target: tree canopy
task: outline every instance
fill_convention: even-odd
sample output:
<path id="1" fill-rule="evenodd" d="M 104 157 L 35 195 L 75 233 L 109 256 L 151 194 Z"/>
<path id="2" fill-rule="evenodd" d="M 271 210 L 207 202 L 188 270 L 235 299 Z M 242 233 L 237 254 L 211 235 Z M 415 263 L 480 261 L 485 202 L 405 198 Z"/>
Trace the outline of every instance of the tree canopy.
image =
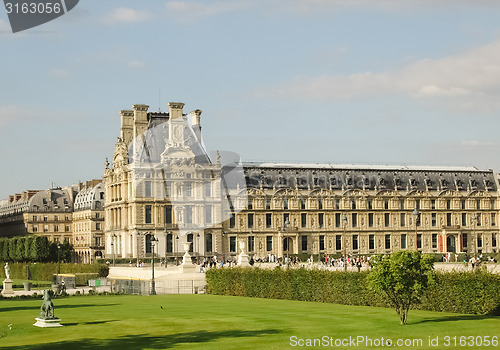
<path id="1" fill-rule="evenodd" d="M 368 285 L 370 289 L 385 293 L 399 316 L 401 324 L 406 324 L 408 312 L 411 306 L 420 302 L 420 298 L 426 290 L 434 281 L 433 258 L 429 255 L 424 255 L 416 251 L 400 251 L 389 255 L 377 256 L 372 259 L 372 269 L 368 277 Z"/>

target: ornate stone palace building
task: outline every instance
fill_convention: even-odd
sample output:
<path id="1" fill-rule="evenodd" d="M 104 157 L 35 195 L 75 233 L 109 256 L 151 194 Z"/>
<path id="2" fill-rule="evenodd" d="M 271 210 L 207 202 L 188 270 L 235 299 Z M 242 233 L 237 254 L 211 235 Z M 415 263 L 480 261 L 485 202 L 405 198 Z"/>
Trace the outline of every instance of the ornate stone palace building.
<path id="1" fill-rule="evenodd" d="M 227 152 L 209 155 L 202 144 L 201 129 L 201 110 L 196 110 L 188 115 L 183 113 L 184 103 L 168 103 L 169 112 L 148 112 L 148 105 L 134 105 L 132 110 L 122 110 L 120 134 L 111 164 L 106 160 L 103 181 L 97 180 L 74 186 L 40 191 L 25 191 L 0 202 L 0 238 L 29 234 L 45 235 L 52 241 L 70 241 L 76 249 L 75 261 L 87 263 L 102 257 L 110 259 L 116 257 L 139 260 L 150 255 L 153 248 L 161 258 L 181 257 L 188 243 L 193 256 L 216 256 L 227 258 L 238 254 L 242 246 L 254 257 L 321 254 L 350 255 L 393 252 L 404 249 L 433 253 L 451 252 L 473 254 L 499 252 L 499 229 L 497 216 L 500 208 L 498 181 L 493 171 L 467 167 L 365 166 L 357 165 L 252 163 L 242 163 L 237 155 Z"/>
<path id="2" fill-rule="evenodd" d="M 394 166 L 372 166 L 321 164 L 314 165 L 261 163 L 244 165 L 247 184 L 244 194 L 249 200 L 237 202 L 241 211 L 233 218 L 224 223 L 224 232 L 227 237 L 226 253 L 236 254 L 236 240 L 244 236 L 248 241 L 249 251 L 261 256 L 271 253 L 280 256 L 284 254 L 361 254 L 384 253 L 405 249 L 422 251 L 427 253 L 466 252 L 470 254 L 498 251 L 499 229 L 497 225 L 498 201 L 498 187 L 493 171 L 481 171 L 473 167 L 449 168 Z"/>
<path id="3" fill-rule="evenodd" d="M 210 158 L 201 144 L 200 109 L 188 115 L 182 113 L 183 103 L 169 103 L 169 113 L 149 113 L 147 105 L 134 105 L 132 110 L 121 110 L 121 130 L 115 150 L 112 167 L 107 163 L 104 176 L 106 255 L 138 259 L 150 255 L 154 238 L 158 240 L 156 250 L 161 257 L 181 256 L 184 252 L 181 243 L 192 242 L 191 249 L 195 256 L 236 256 L 242 241 L 250 254 L 259 257 L 290 254 L 362 254 L 383 253 L 406 249 L 432 253 L 461 252 L 472 254 L 498 251 L 499 230 L 497 220 L 499 209 L 498 183 L 492 170 L 483 171 L 473 167 L 362 166 L 356 165 L 249 163 L 230 176 L 231 162 L 221 162 L 220 155 Z M 234 158 L 233 168 L 238 168 L 238 159 Z"/>

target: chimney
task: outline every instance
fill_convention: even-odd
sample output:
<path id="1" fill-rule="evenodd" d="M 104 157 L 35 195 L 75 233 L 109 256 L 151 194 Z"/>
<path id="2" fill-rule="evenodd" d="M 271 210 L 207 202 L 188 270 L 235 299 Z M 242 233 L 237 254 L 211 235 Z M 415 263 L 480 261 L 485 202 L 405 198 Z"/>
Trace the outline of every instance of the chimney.
<path id="1" fill-rule="evenodd" d="M 168 104 L 169 110 L 169 114 L 170 120 L 172 120 L 180 118 L 181 120 L 183 113 L 182 115 L 182 110 L 184 106 L 184 103 L 176 102 L 169 102 Z"/>
<path id="2" fill-rule="evenodd" d="M 134 111 L 130 110 L 121 110 L 120 113 L 121 119 L 121 123 L 120 136 L 124 141 L 127 145 L 131 141 L 132 137 L 134 120 Z"/>
<path id="3" fill-rule="evenodd" d="M 191 118 L 192 128 L 196 135 L 199 140 L 201 139 L 201 127 L 200 118 L 203 110 L 197 109 L 196 110 L 190 113 Z"/>
<path id="4" fill-rule="evenodd" d="M 147 113 L 149 106 L 144 104 L 137 104 L 132 106 L 134 115 L 133 122 L 133 137 L 137 137 L 138 135 L 142 135 L 147 129 L 148 126 Z"/>

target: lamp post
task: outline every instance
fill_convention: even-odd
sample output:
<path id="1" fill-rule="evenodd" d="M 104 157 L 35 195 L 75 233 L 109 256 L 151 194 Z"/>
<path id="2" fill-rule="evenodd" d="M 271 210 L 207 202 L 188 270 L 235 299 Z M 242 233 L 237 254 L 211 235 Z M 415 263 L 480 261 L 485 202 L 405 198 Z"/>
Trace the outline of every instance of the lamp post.
<path id="1" fill-rule="evenodd" d="M 418 208 L 417 210 L 416 206 L 412 213 L 413 217 L 414 217 L 415 227 L 415 248 L 416 252 L 418 250 L 417 239 L 418 236 L 417 231 L 417 221 L 420 214 Z"/>
<path id="2" fill-rule="evenodd" d="M 347 269 L 347 256 L 346 237 L 346 232 L 347 220 L 347 216 L 344 214 L 342 214 L 341 220 L 342 218 L 343 234 L 343 246 L 344 264 L 344 270 L 346 273 Z"/>
<path id="3" fill-rule="evenodd" d="M 176 252 L 175 257 L 176 267 L 178 264 L 178 256 L 177 258 L 178 251 L 179 239 L 179 235 L 176 235 L 176 239 L 175 237 L 176 243 Z"/>
<path id="4" fill-rule="evenodd" d="M 477 239 L 476 230 L 475 230 L 478 218 L 478 217 L 474 212 L 471 217 L 471 222 L 473 230 L 473 235 L 472 239 L 473 251 L 472 253 L 474 254 L 473 257 L 476 257 L 477 253 Z"/>
<path id="5" fill-rule="evenodd" d="M 199 265 L 200 261 L 199 263 L 200 252 L 201 248 L 200 250 L 200 235 L 198 232 L 196 236 L 197 246 L 197 265 Z"/>
<path id="6" fill-rule="evenodd" d="M 154 276 L 154 256 L 155 252 L 154 251 L 155 247 L 155 243 L 159 241 L 158 240 L 155 236 L 152 236 L 151 241 L 152 260 L 151 261 L 152 268 L 151 287 L 150 295 L 156 295 L 155 283 Z"/>
<path id="7" fill-rule="evenodd" d="M 57 247 L 58 251 L 57 249 L 58 263 L 58 268 L 57 272 L 59 276 L 60 272 L 60 249 L 61 247 L 59 243 L 58 242 Z"/>
<path id="8" fill-rule="evenodd" d="M 113 233 L 111 236 L 111 240 L 112 254 L 112 262 L 113 268 L 115 265 L 115 246 L 114 242 L 116 238 L 116 234 Z"/>

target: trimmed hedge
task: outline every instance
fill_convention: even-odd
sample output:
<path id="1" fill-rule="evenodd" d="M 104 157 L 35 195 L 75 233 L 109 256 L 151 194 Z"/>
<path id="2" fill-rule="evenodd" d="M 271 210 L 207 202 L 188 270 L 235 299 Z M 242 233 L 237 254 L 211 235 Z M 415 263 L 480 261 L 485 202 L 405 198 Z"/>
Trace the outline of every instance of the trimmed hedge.
<path id="1" fill-rule="evenodd" d="M 384 295 L 374 293 L 367 288 L 367 281 L 368 271 L 356 272 L 328 271 L 316 269 L 310 270 L 303 268 L 295 269 L 277 268 L 273 269 L 247 268 L 221 268 L 208 270 L 206 274 L 207 291 L 211 294 L 268 298 L 333 303 L 348 305 L 358 305 L 382 307 L 391 307 Z M 436 284 L 428 290 L 422 299 L 422 303 L 415 306 L 415 309 L 456 313 L 500 315 L 500 276 L 484 271 L 436 273 Z"/>
<path id="2" fill-rule="evenodd" d="M 107 277 L 109 270 L 108 266 L 101 264 L 83 264 L 61 263 L 60 266 L 60 274 L 77 274 L 77 284 L 80 283 L 87 284 L 81 281 L 87 277 L 94 278 L 103 277 Z M 32 280 L 45 281 L 52 281 L 53 274 L 57 274 L 58 267 L 58 263 L 33 263 L 29 265 Z M 27 263 L 9 263 L 11 271 L 11 278 L 20 279 L 27 279 Z M 4 264 L 2 261 L 0 268 L 0 281 L 5 278 Z M 79 274 L 85 274 L 89 276 L 78 277 Z"/>

